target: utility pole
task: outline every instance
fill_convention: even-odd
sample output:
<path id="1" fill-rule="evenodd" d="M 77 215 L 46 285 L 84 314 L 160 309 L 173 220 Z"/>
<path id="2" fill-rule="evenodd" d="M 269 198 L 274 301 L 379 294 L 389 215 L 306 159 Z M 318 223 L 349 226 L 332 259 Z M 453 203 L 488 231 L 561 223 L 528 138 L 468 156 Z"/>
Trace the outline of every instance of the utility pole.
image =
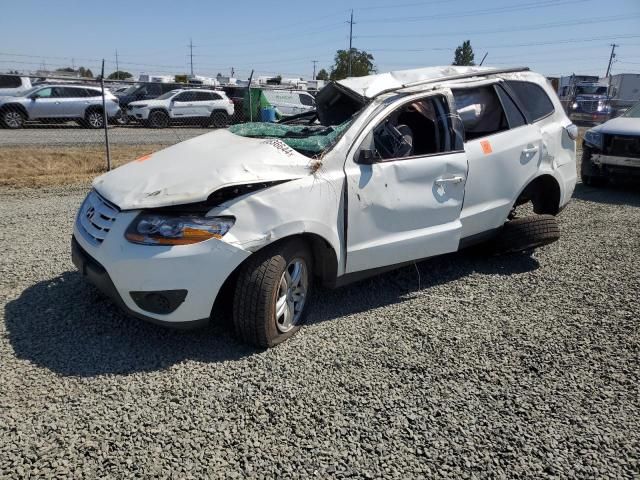
<path id="1" fill-rule="evenodd" d="M 354 23 L 353 20 L 353 10 L 352 8 L 351 12 L 349 24 L 350 26 L 349 43 L 348 62 L 348 76 L 350 77 L 352 74 L 352 49 L 353 27 Z"/>
<path id="2" fill-rule="evenodd" d="M 193 66 L 193 43 L 191 37 L 189 46 L 190 50 L 190 67 L 191 75 L 193 78 L 194 73 Z"/>
<path id="3" fill-rule="evenodd" d="M 609 61 L 605 77 L 609 77 L 610 72 L 613 61 L 615 57 L 615 48 L 619 46 L 620 45 L 613 43 L 615 44 L 611 44 L 612 49 L 611 52 Z"/>
<path id="4" fill-rule="evenodd" d="M 316 64 L 319 62 L 316 60 L 312 60 L 313 66 L 313 73 L 312 80 L 315 80 L 316 78 Z"/>
<path id="5" fill-rule="evenodd" d="M 115 52 L 116 70 L 116 76 L 117 80 L 120 80 L 119 75 L 119 64 L 118 51 L 116 48 Z"/>

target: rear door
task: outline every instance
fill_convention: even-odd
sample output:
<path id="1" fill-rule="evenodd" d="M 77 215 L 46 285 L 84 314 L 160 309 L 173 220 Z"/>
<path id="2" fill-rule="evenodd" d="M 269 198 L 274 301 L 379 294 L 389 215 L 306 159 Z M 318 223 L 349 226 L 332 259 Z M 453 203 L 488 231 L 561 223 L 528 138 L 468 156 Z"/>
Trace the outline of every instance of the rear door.
<path id="1" fill-rule="evenodd" d="M 195 92 L 194 111 L 194 116 L 203 117 L 209 117 L 214 107 L 214 97 L 220 97 L 212 92 L 204 91 Z"/>
<path id="2" fill-rule="evenodd" d="M 461 216 L 463 237 L 468 237 L 490 231 L 503 225 L 509 214 L 519 193 L 538 172 L 542 158 L 542 137 L 540 129 L 536 125 L 528 124 L 523 112 L 500 82 L 495 83 L 453 90 L 458 112 L 463 122 L 465 133 L 465 149 L 468 158 L 469 168 L 464 205 Z"/>
<path id="3" fill-rule="evenodd" d="M 86 107 L 90 104 L 86 89 L 78 87 L 61 87 L 59 95 L 59 116 L 66 118 L 83 118 Z"/>
<path id="4" fill-rule="evenodd" d="M 192 91 L 187 91 L 180 93 L 174 97 L 171 102 L 171 117 L 176 118 L 182 118 L 196 116 L 195 111 L 196 107 L 194 105 L 196 101 L 196 92 Z"/>
<path id="5" fill-rule="evenodd" d="M 416 260 L 457 250 L 461 233 L 460 214 L 464 197 L 467 169 L 467 162 L 460 134 L 450 113 L 449 101 L 450 94 L 446 89 L 433 94 L 416 96 L 392 104 L 376 115 L 360 135 L 345 164 L 345 170 L 348 188 L 347 251 L 346 272 L 351 273 Z"/>

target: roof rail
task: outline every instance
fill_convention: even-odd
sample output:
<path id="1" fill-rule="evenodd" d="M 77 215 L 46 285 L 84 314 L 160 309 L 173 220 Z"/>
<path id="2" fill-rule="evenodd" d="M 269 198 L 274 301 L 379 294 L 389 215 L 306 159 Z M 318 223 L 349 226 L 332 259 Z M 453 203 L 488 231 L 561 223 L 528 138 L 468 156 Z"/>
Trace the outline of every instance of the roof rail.
<path id="1" fill-rule="evenodd" d="M 421 85 L 440 82 L 470 78 L 474 77 L 517 72 L 530 71 L 529 67 L 513 67 L 515 68 L 501 69 L 495 69 L 482 71 L 470 72 L 463 74 L 459 74 L 435 78 L 404 84 L 400 87 L 386 89 L 381 91 L 372 97 L 373 99 L 381 95 L 399 90 Z"/>

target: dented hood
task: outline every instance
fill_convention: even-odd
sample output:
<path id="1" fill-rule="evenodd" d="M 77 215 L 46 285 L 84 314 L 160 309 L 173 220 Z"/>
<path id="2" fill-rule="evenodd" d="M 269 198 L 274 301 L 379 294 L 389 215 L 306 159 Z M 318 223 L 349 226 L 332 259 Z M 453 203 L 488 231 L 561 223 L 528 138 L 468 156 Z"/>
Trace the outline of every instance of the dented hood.
<path id="1" fill-rule="evenodd" d="M 299 178 L 309 174 L 309 159 L 295 151 L 279 140 L 273 139 L 256 139 L 241 137 L 224 130 L 219 130 L 186 141 L 128 163 L 95 179 L 92 185 L 101 195 L 124 210 L 161 207 L 205 201 L 210 194 L 222 187 L 260 182 L 283 181 Z"/>

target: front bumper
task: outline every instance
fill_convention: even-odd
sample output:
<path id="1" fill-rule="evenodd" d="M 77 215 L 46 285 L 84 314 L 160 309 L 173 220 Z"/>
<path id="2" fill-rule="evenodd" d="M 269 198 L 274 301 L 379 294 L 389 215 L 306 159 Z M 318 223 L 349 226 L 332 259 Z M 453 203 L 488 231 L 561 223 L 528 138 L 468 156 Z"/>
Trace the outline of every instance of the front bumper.
<path id="1" fill-rule="evenodd" d="M 116 305 L 128 314 L 136 318 L 156 324 L 167 325 L 167 322 L 158 319 L 138 312 L 130 309 L 123 300 L 106 270 L 81 247 L 73 236 L 71 249 L 72 257 L 72 261 L 81 274 L 91 283 L 106 296 L 113 300 Z M 209 317 L 201 319 L 182 322 L 178 322 L 170 324 L 174 327 L 188 329 L 201 327 L 208 323 Z"/>
<path id="2" fill-rule="evenodd" d="M 149 109 L 145 108 L 142 109 L 134 108 L 127 107 L 126 112 L 127 115 L 131 118 L 137 119 L 140 120 L 147 120 L 149 116 Z"/>
<path id="3" fill-rule="evenodd" d="M 227 279 L 240 264 L 250 255 L 248 251 L 238 248 L 216 239 L 212 239 L 197 244 L 181 246 L 148 246 L 129 243 L 124 237 L 125 230 L 138 213 L 130 211 L 119 212 L 107 236 L 101 244 L 96 246 L 76 222 L 73 237 L 72 256 L 79 270 L 104 293 L 115 301 L 127 313 L 151 322 L 179 327 L 183 324 L 191 326 L 208 320 L 218 293 Z M 160 294 L 169 299 L 170 307 L 164 310 L 153 307 L 153 303 L 144 297 L 152 294 Z M 181 299 L 180 291 L 187 292 Z M 173 306 L 172 301 L 179 302 Z"/>

